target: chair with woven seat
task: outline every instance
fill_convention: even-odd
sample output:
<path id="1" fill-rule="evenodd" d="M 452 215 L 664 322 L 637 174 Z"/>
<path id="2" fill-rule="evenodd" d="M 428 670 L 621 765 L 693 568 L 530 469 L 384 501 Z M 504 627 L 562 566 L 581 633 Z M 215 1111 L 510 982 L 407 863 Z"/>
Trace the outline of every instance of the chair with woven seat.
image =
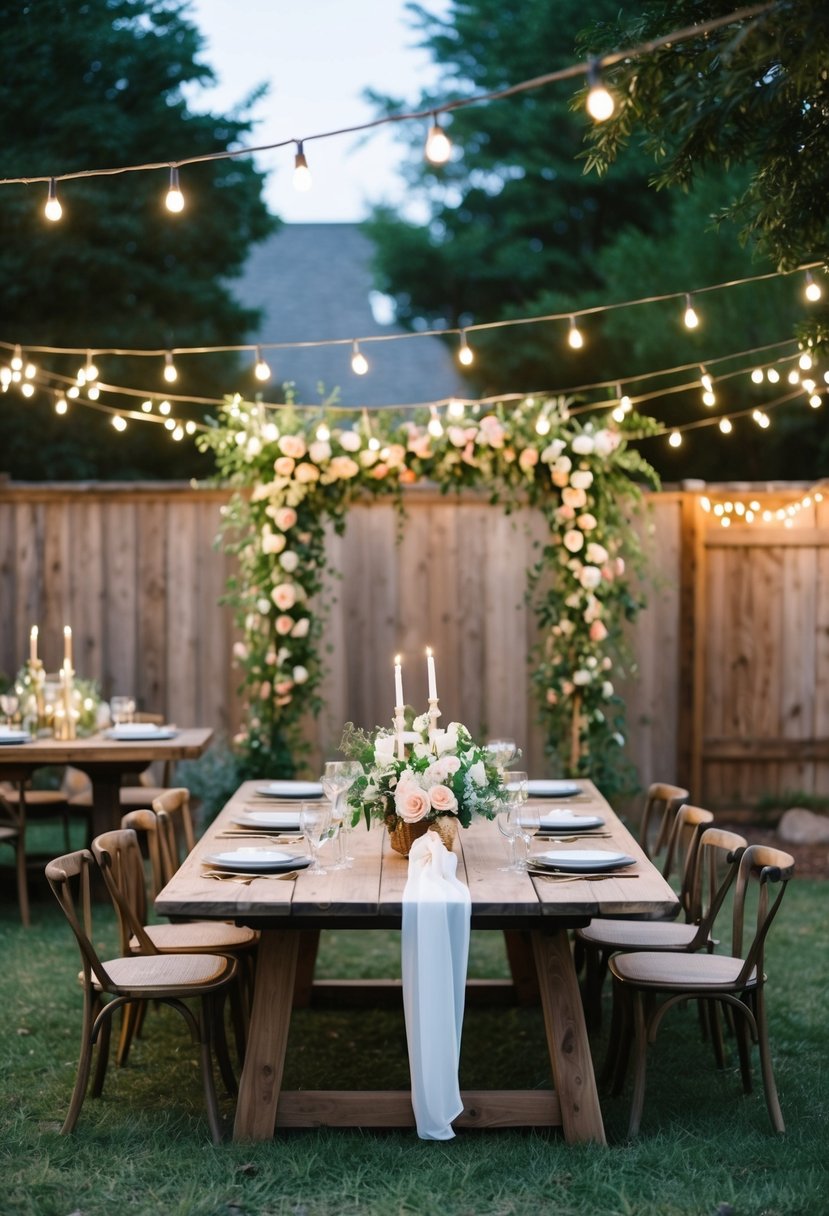
<path id="1" fill-rule="evenodd" d="M 681 787 L 663 782 L 654 782 L 648 788 L 642 815 L 637 830 L 637 838 L 641 848 L 650 861 L 660 864 L 663 877 L 668 877 L 673 870 L 675 839 L 672 834 L 673 824 L 680 807 L 689 800 L 689 791 Z"/>
<path id="2" fill-rule="evenodd" d="M 8 794 L 5 790 L 0 790 L 0 843 L 10 846 L 13 852 L 18 904 L 23 926 L 28 929 L 31 925 L 28 892 L 25 838 L 26 830 L 26 814 L 25 801 Z"/>
<path id="3" fill-rule="evenodd" d="M 700 888 L 695 882 L 698 845 L 702 833 L 713 821 L 712 812 L 686 803 L 680 807 L 671 827 L 666 853 L 681 865 L 681 882 L 678 894 L 680 909 L 685 921 L 638 921 L 597 918 L 584 927 L 576 930 L 576 939 L 584 950 L 585 968 L 583 995 L 587 1025 L 592 1029 L 601 1023 L 601 996 L 609 956 L 618 950 L 680 950 L 701 948 L 704 943 L 698 942 L 698 927 L 701 911 L 697 904 Z"/>
<path id="4" fill-rule="evenodd" d="M 195 833 L 190 809 L 189 792 L 185 787 L 177 787 L 165 791 L 153 800 L 152 808 L 158 818 L 159 848 L 162 878 L 164 883 L 169 881 L 184 859 L 195 848 Z"/>
<path id="5" fill-rule="evenodd" d="M 134 825 L 101 834 L 92 841 L 92 850 L 118 914 L 122 954 L 183 953 L 225 954 L 244 964 L 235 977 L 244 986 L 250 973 L 249 958 L 258 943 L 259 935 L 256 930 L 219 921 L 147 924 L 148 904 L 143 862 L 135 828 L 147 834 L 151 864 L 156 868 L 153 857 L 158 852 L 156 818 L 152 810 L 129 812 L 125 820 Z M 243 1059 L 245 1035 L 245 1004 L 235 985 L 229 993 L 233 1012 L 238 1054 Z M 133 1035 L 137 1030 L 136 1019 L 132 1014 L 124 1018 L 117 1058 L 119 1065 L 126 1063 Z M 221 1054 L 219 1058 L 227 1088 L 234 1089 L 235 1083 Z"/>
<path id="6" fill-rule="evenodd" d="M 85 1098 L 96 1044 L 97 1058 L 91 1093 L 96 1097 L 102 1092 L 108 1061 L 112 1018 L 119 1009 L 153 1000 L 169 1005 L 184 1017 L 194 1042 L 200 1046 L 201 1068 L 207 1116 L 213 1142 L 218 1144 L 222 1137 L 213 1073 L 212 1060 L 222 997 L 236 974 L 236 962 L 225 955 L 212 953 L 154 953 L 101 960 L 93 944 L 91 910 L 90 875 L 95 866 L 93 854 L 85 849 L 59 857 L 46 866 L 46 877 L 76 937 L 82 960 L 83 1015 L 81 1053 L 68 1113 L 60 1131 L 67 1134 L 74 1130 Z M 185 1002 L 191 999 L 198 1001 L 198 1016 Z"/>
<path id="7" fill-rule="evenodd" d="M 774 1130 L 781 1134 L 785 1129 L 773 1074 L 765 1002 L 764 948 L 767 936 L 794 869 L 793 857 L 783 851 L 757 844 L 729 851 L 730 866 L 699 929 L 711 935 L 733 879 L 731 949 L 729 954 L 698 952 L 636 952 L 615 954 L 608 964 L 614 979 L 614 996 L 622 1011 L 619 1059 L 624 1061 L 632 1041 L 634 1052 L 634 1086 L 628 1135 L 638 1134 L 644 1102 L 647 1046 L 654 1042 L 663 1018 L 673 1006 L 693 999 L 729 1009 L 733 1016 L 744 1093 L 751 1093 L 750 1042 L 758 1043 L 767 1110 Z M 753 938 L 744 951 L 743 946 L 749 890 L 755 880 L 758 884 Z M 709 833 L 719 834 L 718 848 L 726 849 L 728 833 L 710 829 L 703 836 L 699 852 L 706 850 Z M 772 883 L 780 887 L 772 903 L 769 893 Z M 624 1065 L 617 1073 L 617 1083 L 621 1082 Z"/>

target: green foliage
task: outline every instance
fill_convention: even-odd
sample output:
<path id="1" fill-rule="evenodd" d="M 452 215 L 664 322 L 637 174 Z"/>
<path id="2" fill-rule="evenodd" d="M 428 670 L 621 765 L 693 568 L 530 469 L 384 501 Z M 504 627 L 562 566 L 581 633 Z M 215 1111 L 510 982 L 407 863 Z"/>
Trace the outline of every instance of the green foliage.
<path id="1" fill-rule="evenodd" d="M 506 510 L 525 498 L 545 512 L 551 535 L 530 578 L 530 594 L 545 636 L 534 674 L 551 760 L 562 773 L 600 773 L 607 796 L 636 784 L 622 754 L 622 707 L 610 679 L 621 656 L 623 626 L 640 607 L 630 590 L 628 563 L 638 552 L 629 519 L 640 499 L 640 482 L 654 482 L 654 472 L 626 442 L 628 435 L 649 434 L 650 422 L 631 413 L 620 423 L 604 416 L 574 417 L 563 400 L 528 399 L 452 417 L 434 433 L 434 418 L 402 422 L 383 412 L 372 422 L 344 411 L 329 411 L 326 417 L 232 400 L 200 443 L 214 452 L 220 477 L 237 489 L 224 511 L 221 542 L 239 565 L 226 594 L 243 637 L 235 648 L 248 721 L 233 741 L 250 776 L 291 776 L 303 717 L 319 710 L 321 616 L 318 607 L 326 562 L 324 526 L 328 519 L 341 530 L 349 504 L 360 493 L 399 495 L 401 486 L 424 478 L 436 482 L 444 493 L 483 485 Z M 369 741 L 357 737 L 354 747 L 365 750 Z"/>
<path id="2" fill-rule="evenodd" d="M 64 217 L 55 225 L 43 219 L 46 186 L 8 186 L 0 190 L 0 279 L 3 285 L 1 340 L 30 344 L 148 348 L 241 342 L 256 322 L 256 313 L 238 307 L 225 282 L 240 271 L 250 244 L 265 237 L 274 226 L 261 199 L 262 176 L 247 158 L 196 164 L 180 171 L 186 209 L 174 216 L 163 207 L 168 180 L 166 170 L 67 181 L 58 186 Z M 89 0 L 81 10 L 69 0 L 41 0 L 37 3 L 0 2 L 0 131 L 4 153 L 3 176 L 12 177 L 161 161 L 183 155 L 210 155 L 239 145 L 251 129 L 244 102 L 232 116 L 195 112 L 190 101 L 195 86 L 211 82 L 214 74 L 201 58 L 203 41 L 185 5 L 176 0 Z M 164 442 L 158 426 L 132 426 L 127 439 L 115 435 L 106 416 L 77 408 L 61 419 L 54 414 L 52 394 L 42 389 L 28 402 L 10 391 L 0 414 L 0 439 L 7 469 L 20 479 L 206 475 L 211 467 L 191 446 Z M 163 392 L 161 360 L 98 358 L 102 381 Z M 217 356 L 181 364 L 179 386 L 186 393 L 216 396 L 234 371 L 234 360 Z M 37 363 L 73 378 L 84 357 L 43 357 Z"/>

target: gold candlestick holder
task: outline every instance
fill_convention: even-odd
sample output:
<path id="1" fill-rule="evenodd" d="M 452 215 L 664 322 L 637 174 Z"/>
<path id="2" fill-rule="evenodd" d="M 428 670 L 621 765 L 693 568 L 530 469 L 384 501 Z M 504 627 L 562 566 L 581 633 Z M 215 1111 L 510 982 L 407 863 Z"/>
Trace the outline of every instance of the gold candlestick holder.
<path id="1" fill-rule="evenodd" d="M 43 730 L 48 726 L 45 702 L 45 670 L 42 661 L 35 658 L 29 660 L 28 665 L 30 677 L 31 691 L 35 701 L 36 733 Z"/>
<path id="2" fill-rule="evenodd" d="M 438 707 L 438 698 L 429 698 L 428 702 L 429 708 L 428 712 L 429 716 L 429 741 L 433 742 L 438 728 L 437 721 L 440 716 L 440 711 Z"/>
<path id="3" fill-rule="evenodd" d="M 394 720 L 397 745 L 397 759 L 401 761 L 405 759 L 404 741 L 403 734 L 405 722 L 405 706 L 401 705 L 396 705 Z"/>
<path id="4" fill-rule="evenodd" d="M 66 660 L 60 674 L 60 694 L 54 712 L 54 734 L 56 738 L 63 741 L 76 739 L 79 713 L 75 705 L 74 690 L 74 671 Z"/>

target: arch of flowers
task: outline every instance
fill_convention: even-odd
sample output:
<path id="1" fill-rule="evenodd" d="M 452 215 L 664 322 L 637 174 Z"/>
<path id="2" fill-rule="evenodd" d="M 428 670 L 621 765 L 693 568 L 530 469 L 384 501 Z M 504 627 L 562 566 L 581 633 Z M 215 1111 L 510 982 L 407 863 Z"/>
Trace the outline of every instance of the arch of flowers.
<path id="1" fill-rule="evenodd" d="M 241 671 L 246 720 L 234 742 L 245 775 L 292 775 L 300 742 L 299 725 L 302 715 L 319 709 L 321 614 L 313 605 L 321 590 L 325 563 L 324 525 L 329 521 L 342 533 L 351 501 L 364 494 L 399 496 L 402 486 L 426 479 L 447 491 L 480 487 L 507 510 L 527 502 L 544 512 L 550 536 L 528 575 L 528 592 L 543 636 L 530 674 L 537 693 L 546 749 L 557 770 L 571 776 L 586 772 L 612 792 L 631 775 L 622 751 L 624 707 L 613 686 L 620 673 L 623 626 L 642 606 L 631 589 L 631 566 L 640 552 L 630 520 L 640 501 L 642 482 L 656 483 L 653 471 L 626 441 L 633 434 L 641 435 L 648 421 L 628 413 L 623 421 L 571 414 L 562 399 L 527 400 L 467 409 L 464 416 L 439 424 L 434 414 L 404 421 L 389 412 L 311 411 L 233 401 L 226 404 L 215 424 L 199 438 L 201 447 L 214 451 L 219 478 L 235 490 L 223 513 L 222 544 L 238 559 L 238 573 L 230 580 L 227 597 L 243 635 L 233 652 Z"/>

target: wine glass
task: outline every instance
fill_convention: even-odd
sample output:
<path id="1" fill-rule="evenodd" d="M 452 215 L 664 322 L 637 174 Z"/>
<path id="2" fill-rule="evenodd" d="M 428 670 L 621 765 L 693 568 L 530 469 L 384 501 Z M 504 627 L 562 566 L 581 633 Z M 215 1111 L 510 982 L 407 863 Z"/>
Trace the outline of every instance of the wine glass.
<path id="1" fill-rule="evenodd" d="M 327 803 L 320 801 L 314 802 L 302 802 L 300 812 L 300 824 L 302 832 L 308 846 L 310 855 L 313 863 L 311 868 L 318 876 L 328 873 L 321 864 L 319 857 L 319 851 L 325 841 L 330 838 L 332 818 L 331 806 Z"/>
<path id="2" fill-rule="evenodd" d="M 338 828 L 337 836 L 338 842 L 338 857 L 334 868 L 341 868 L 350 864 L 353 859 L 348 855 L 347 848 L 348 817 L 345 802 L 345 795 L 358 776 L 363 772 L 362 765 L 356 761 L 331 761 L 325 763 L 323 773 L 320 779 L 324 792 L 332 803 L 332 818 Z"/>
<path id="3" fill-rule="evenodd" d="M 521 839 L 528 848 L 528 835 L 524 827 L 524 808 L 528 795 L 528 773 L 517 770 L 504 773 L 503 785 L 505 801 L 509 809 L 509 816 L 515 827 L 515 840 Z M 527 862 L 516 860 L 516 868 L 521 869 L 525 868 Z"/>
<path id="4" fill-rule="evenodd" d="M 505 800 L 496 814 L 496 823 L 499 831 L 507 840 L 509 847 L 509 864 L 497 868 L 500 872 L 518 871 L 523 868 L 516 857 L 515 844 L 521 830 L 514 813 L 514 808 Z"/>
<path id="5" fill-rule="evenodd" d="M 13 693 L 5 693 L 0 696 L 0 709 L 5 717 L 7 725 L 12 726 L 14 722 L 19 709 L 19 697 Z"/>
<path id="6" fill-rule="evenodd" d="M 487 741 L 485 747 L 499 771 L 503 772 L 510 762 L 516 757 L 517 751 L 515 740 L 508 738 L 495 738 Z"/>
<path id="7" fill-rule="evenodd" d="M 110 700 L 110 709 L 112 720 L 114 725 L 128 724 L 132 722 L 134 717 L 136 706 L 135 699 L 130 696 L 113 696 Z"/>

